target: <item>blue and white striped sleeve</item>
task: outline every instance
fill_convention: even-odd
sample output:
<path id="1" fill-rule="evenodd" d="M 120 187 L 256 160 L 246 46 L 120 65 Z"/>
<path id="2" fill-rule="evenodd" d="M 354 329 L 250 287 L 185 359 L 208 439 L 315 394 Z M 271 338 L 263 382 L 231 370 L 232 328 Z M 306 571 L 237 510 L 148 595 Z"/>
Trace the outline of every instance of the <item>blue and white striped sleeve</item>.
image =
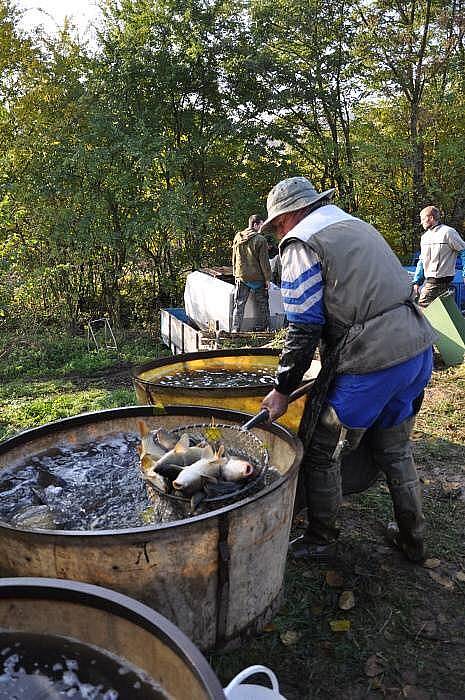
<path id="1" fill-rule="evenodd" d="M 322 276 L 320 260 L 315 252 L 298 239 L 289 243 L 285 248 L 282 255 L 282 277 L 281 290 L 285 313 L 289 323 L 324 325 L 326 320 L 325 318 L 323 298 L 324 284 Z"/>

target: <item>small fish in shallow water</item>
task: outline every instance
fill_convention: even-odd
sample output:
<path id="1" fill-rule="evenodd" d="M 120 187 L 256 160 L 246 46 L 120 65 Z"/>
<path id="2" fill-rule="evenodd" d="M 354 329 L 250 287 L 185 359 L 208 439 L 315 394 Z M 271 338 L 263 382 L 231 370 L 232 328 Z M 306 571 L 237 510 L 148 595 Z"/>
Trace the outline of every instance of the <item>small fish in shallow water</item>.
<path id="1" fill-rule="evenodd" d="M 241 489 L 241 485 L 237 482 L 219 481 L 217 483 L 211 482 L 206 482 L 203 487 L 203 491 L 204 490 L 207 497 L 212 498 L 221 496 L 232 495 L 237 492 Z"/>

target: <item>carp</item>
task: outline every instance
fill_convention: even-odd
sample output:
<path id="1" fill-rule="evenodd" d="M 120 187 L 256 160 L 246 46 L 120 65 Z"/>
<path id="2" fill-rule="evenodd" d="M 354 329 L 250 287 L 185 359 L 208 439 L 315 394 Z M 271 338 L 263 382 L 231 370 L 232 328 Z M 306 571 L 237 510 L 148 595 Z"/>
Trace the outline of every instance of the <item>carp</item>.
<path id="1" fill-rule="evenodd" d="M 178 441 L 178 438 L 167 430 L 163 428 L 159 428 L 159 429 L 155 431 L 156 441 L 167 451 L 172 450 L 175 446 Z"/>
<path id="2" fill-rule="evenodd" d="M 141 444 L 137 448 L 139 453 L 141 466 L 144 471 L 147 471 L 151 466 L 165 455 L 166 451 L 163 447 L 156 442 L 156 431 L 150 431 L 144 420 L 138 420 L 138 427 L 141 437 Z"/>
<path id="3" fill-rule="evenodd" d="M 186 467 L 204 458 L 211 458 L 213 455 L 213 451 L 206 441 L 195 446 L 190 447 L 190 440 L 188 434 L 184 433 L 176 444 L 173 449 L 167 452 L 153 465 L 153 469 L 158 472 L 162 468 L 168 465 L 173 466 Z"/>
<path id="4" fill-rule="evenodd" d="M 209 453 L 194 463 L 183 468 L 173 483 L 173 488 L 176 490 L 188 491 L 191 493 L 200 490 L 204 481 L 217 481 L 221 467 L 225 464 L 224 453 L 224 446 L 221 445 L 217 452 L 213 454 L 213 449 L 208 444 Z"/>
<path id="5" fill-rule="evenodd" d="M 229 458 L 225 465 L 221 467 L 221 478 L 228 482 L 238 481 L 252 476 L 254 472 L 254 468 L 248 461 L 237 458 Z"/>

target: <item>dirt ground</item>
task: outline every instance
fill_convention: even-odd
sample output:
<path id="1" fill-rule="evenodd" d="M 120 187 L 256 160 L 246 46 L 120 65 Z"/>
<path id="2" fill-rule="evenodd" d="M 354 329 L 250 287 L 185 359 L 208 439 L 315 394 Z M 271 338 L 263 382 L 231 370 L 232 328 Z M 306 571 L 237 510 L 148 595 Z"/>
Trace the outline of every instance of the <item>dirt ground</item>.
<path id="1" fill-rule="evenodd" d="M 224 683 L 243 667 L 256 663 L 263 663 L 275 671 L 279 679 L 282 694 L 289 700 L 306 700 L 312 698 L 411 698 L 417 700 L 465 700 L 465 472 L 464 371 L 438 369 L 427 392 L 414 435 L 415 456 L 422 485 L 427 526 L 428 560 L 421 566 L 410 564 L 384 541 L 384 525 L 392 519 L 391 502 L 386 485 L 381 480 L 367 492 L 345 499 L 340 513 L 341 535 L 337 560 L 329 566 L 288 562 L 286 578 L 286 602 L 279 614 L 261 635 L 250 641 L 238 651 L 212 655 L 211 662 Z"/>

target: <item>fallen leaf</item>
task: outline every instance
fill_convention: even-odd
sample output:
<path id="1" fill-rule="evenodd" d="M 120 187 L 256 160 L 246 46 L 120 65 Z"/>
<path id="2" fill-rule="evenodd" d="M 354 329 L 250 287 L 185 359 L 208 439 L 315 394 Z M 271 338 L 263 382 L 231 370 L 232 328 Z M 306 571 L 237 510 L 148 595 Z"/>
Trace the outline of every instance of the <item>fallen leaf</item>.
<path id="1" fill-rule="evenodd" d="M 290 646 L 296 643 L 300 639 L 301 635 L 300 633 L 294 630 L 287 630 L 280 635 L 281 642 L 286 646 Z"/>
<path id="2" fill-rule="evenodd" d="M 465 582 L 465 572 L 463 571 L 458 571 L 455 576 L 456 579 L 461 582 Z"/>
<path id="3" fill-rule="evenodd" d="M 345 610 L 349 610 L 355 607 L 355 599 L 353 591 L 343 591 L 340 596 L 338 604 L 340 609 Z"/>
<path id="4" fill-rule="evenodd" d="M 329 623 L 330 627 L 333 632 L 346 632 L 350 630 L 351 626 L 351 622 L 348 620 L 340 619 L 342 620 L 338 620 L 330 621 Z"/>
<path id="5" fill-rule="evenodd" d="M 424 561 L 423 566 L 428 569 L 434 569 L 440 566 L 441 562 L 442 561 L 436 558 L 429 558 Z"/>
<path id="6" fill-rule="evenodd" d="M 342 587 L 344 582 L 343 578 L 340 574 L 335 571 L 328 571 L 326 574 L 325 579 L 327 584 L 331 587 Z"/>
<path id="7" fill-rule="evenodd" d="M 449 590 L 453 590 L 454 589 L 454 585 L 453 581 L 442 576 L 435 571 L 429 571 L 429 573 L 430 577 L 438 583 L 445 588 Z"/>
<path id="8" fill-rule="evenodd" d="M 268 633 L 276 631 L 276 625 L 273 623 L 268 623 L 263 627 L 263 631 Z"/>
<path id="9" fill-rule="evenodd" d="M 374 654 L 367 659 L 365 663 L 365 675 L 371 678 L 379 675 L 384 672 L 385 666 L 383 660 L 377 655 L 379 654 Z"/>
<path id="10" fill-rule="evenodd" d="M 311 613 L 316 616 L 321 614 L 323 610 L 323 607 L 320 605 L 315 605 L 311 607 Z"/>
<path id="11" fill-rule="evenodd" d="M 440 497 L 454 498 L 458 498 L 461 494 L 461 484 L 458 482 L 450 482 L 446 483 L 441 483 L 441 490 Z"/>

